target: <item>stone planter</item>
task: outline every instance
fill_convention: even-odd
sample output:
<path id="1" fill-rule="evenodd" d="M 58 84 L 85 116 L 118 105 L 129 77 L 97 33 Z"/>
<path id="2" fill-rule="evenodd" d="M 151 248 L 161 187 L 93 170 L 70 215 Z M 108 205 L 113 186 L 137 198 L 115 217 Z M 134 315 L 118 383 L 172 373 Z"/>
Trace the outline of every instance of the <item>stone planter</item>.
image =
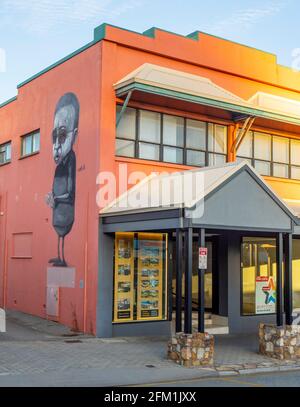
<path id="1" fill-rule="evenodd" d="M 279 327 L 272 325 L 260 324 L 259 331 L 259 352 L 264 355 L 273 358 L 280 360 L 296 360 L 300 359 L 300 326 L 289 326 Z"/>
<path id="2" fill-rule="evenodd" d="M 214 337 L 206 333 L 199 333 L 189 334 L 179 333 L 174 336 L 171 340 L 168 345 L 168 358 L 181 365 L 186 367 L 207 366 L 213 366 L 214 350 Z"/>

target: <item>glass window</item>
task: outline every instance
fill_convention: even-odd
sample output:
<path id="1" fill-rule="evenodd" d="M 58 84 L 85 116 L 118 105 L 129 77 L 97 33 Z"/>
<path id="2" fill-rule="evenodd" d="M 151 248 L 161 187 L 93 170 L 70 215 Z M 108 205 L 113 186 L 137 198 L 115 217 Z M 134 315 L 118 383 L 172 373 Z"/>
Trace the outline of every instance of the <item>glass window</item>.
<path id="1" fill-rule="evenodd" d="M 22 137 L 22 141 L 21 144 L 22 146 L 21 151 L 21 155 L 23 156 L 30 155 L 39 151 L 40 149 L 40 132 L 38 131 Z"/>
<path id="2" fill-rule="evenodd" d="M 192 150 L 187 150 L 187 165 L 194 166 L 205 166 L 206 164 L 206 156 L 205 152 Z"/>
<path id="3" fill-rule="evenodd" d="M 259 174 L 261 175 L 270 176 L 271 174 L 271 163 L 269 162 L 259 161 L 255 161 L 255 167 Z"/>
<path id="4" fill-rule="evenodd" d="M 167 302 L 166 262 L 167 234 L 129 233 L 116 233 L 115 240 L 114 281 L 114 323 L 122 323 L 146 321 L 165 320 L 167 316 L 166 306 Z"/>
<path id="5" fill-rule="evenodd" d="M 163 144 L 170 145 L 170 146 L 183 147 L 184 145 L 184 119 L 180 117 L 172 116 L 168 115 L 164 115 L 163 118 Z"/>
<path id="6" fill-rule="evenodd" d="M 163 154 L 163 161 L 171 163 L 174 163 L 183 164 L 183 150 L 178 148 L 170 147 L 164 147 Z"/>
<path id="7" fill-rule="evenodd" d="M 280 164 L 274 163 L 273 166 L 273 176 L 276 177 L 285 178 L 289 178 L 289 166 L 284 164 Z"/>
<path id="8" fill-rule="evenodd" d="M 221 166 L 225 164 L 226 162 L 226 156 L 222 155 L 214 154 L 209 154 L 209 166 Z"/>
<path id="9" fill-rule="evenodd" d="M 294 165 L 300 165 L 300 141 L 295 140 L 291 140 L 291 164 Z"/>
<path id="10" fill-rule="evenodd" d="M 271 160 L 271 136 L 268 134 L 261 133 L 255 132 L 254 135 L 254 156 L 256 159 L 267 160 L 265 161 Z"/>
<path id="11" fill-rule="evenodd" d="M 0 146 L 0 165 L 7 163 L 11 161 L 11 143 L 7 143 Z"/>
<path id="12" fill-rule="evenodd" d="M 291 178 L 296 180 L 300 180 L 300 167 L 296 167 L 292 166 L 291 169 Z"/>
<path id="13" fill-rule="evenodd" d="M 139 143 L 139 158 L 149 160 L 159 161 L 159 154 L 160 148 L 159 150 L 159 145 L 152 144 L 148 143 Z"/>
<path id="14" fill-rule="evenodd" d="M 120 138 L 135 140 L 136 136 L 136 109 L 130 108 L 127 107 L 117 128 L 117 137 Z M 117 106 L 117 118 L 120 113 L 122 109 L 122 106 Z"/>
<path id="15" fill-rule="evenodd" d="M 287 138 L 273 136 L 273 161 L 276 162 L 289 164 L 289 150 L 290 146 L 289 139 Z"/>
<path id="16" fill-rule="evenodd" d="M 38 152 L 40 149 L 40 133 L 35 133 L 33 136 L 33 146 L 32 151 L 34 152 Z"/>
<path id="17" fill-rule="evenodd" d="M 253 132 L 248 132 L 245 136 L 237 152 L 237 154 L 240 158 L 241 157 L 251 158 L 253 154 Z"/>
<path id="18" fill-rule="evenodd" d="M 248 164 L 252 166 L 252 160 L 247 158 L 241 157 L 237 157 L 236 160 L 237 163 L 247 162 Z"/>
<path id="19" fill-rule="evenodd" d="M 161 135 L 161 115 L 158 113 L 141 110 L 140 113 L 139 137 L 140 141 L 145 141 L 153 143 L 160 143 Z"/>
<path id="20" fill-rule="evenodd" d="M 211 152 L 221 153 L 226 154 L 227 152 L 227 127 L 225 126 L 209 123 L 208 128 L 208 150 Z"/>
<path id="21" fill-rule="evenodd" d="M 266 238 L 243 238 L 241 251 L 242 289 L 242 311 L 243 315 L 272 314 L 276 312 L 276 239 Z"/>
<path id="22" fill-rule="evenodd" d="M 117 139 L 116 142 L 116 154 L 117 156 L 130 157 L 134 157 L 135 153 L 135 144 L 133 141 Z"/>
<path id="23" fill-rule="evenodd" d="M 188 119 L 186 123 L 186 147 L 190 149 L 201 150 L 206 150 L 206 137 L 207 127 L 206 123 L 200 121 L 192 120 Z"/>

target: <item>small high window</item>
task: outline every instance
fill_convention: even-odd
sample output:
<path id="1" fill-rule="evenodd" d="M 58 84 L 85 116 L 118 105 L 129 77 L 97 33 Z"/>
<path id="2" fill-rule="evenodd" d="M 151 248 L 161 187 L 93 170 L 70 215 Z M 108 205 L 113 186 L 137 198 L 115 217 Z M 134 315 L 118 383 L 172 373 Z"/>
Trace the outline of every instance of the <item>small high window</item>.
<path id="1" fill-rule="evenodd" d="M 40 149 L 40 131 L 36 131 L 22 137 L 21 142 L 21 156 L 23 157 L 37 153 Z"/>
<path id="2" fill-rule="evenodd" d="M 11 160 L 11 142 L 10 142 L 0 145 L 0 165 L 2 165 L 10 162 Z"/>

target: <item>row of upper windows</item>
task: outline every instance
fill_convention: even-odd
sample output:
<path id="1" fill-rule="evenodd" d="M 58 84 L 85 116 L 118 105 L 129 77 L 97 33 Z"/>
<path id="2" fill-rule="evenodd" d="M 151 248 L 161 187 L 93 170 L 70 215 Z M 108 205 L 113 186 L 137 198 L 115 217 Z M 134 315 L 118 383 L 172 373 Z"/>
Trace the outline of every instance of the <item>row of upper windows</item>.
<path id="1" fill-rule="evenodd" d="M 117 132 L 116 149 L 116 155 L 179 164 L 183 164 L 191 166 L 203 166 L 223 164 L 226 162 L 227 154 L 227 128 L 226 126 L 209 123 L 143 110 L 127 108 L 118 126 Z M 117 113 L 119 114 L 121 107 L 117 106 Z"/>
<path id="2" fill-rule="evenodd" d="M 36 131 L 21 137 L 21 158 L 37 153 L 40 149 L 40 131 Z M 0 147 L 0 165 L 3 165 L 11 162 L 11 142 L 6 142 L 8 143 L 1 144 Z"/>
<path id="3" fill-rule="evenodd" d="M 191 166 L 208 166 L 224 164 L 227 160 L 227 126 L 158 113 L 139 109 L 127 108 L 117 128 L 116 149 L 116 155 L 119 156 L 144 159 Z M 279 136 L 257 132 L 249 132 L 244 139 L 237 152 L 237 161 L 247 160 L 261 175 L 295 179 L 300 180 L 300 141 Z M 121 106 L 117 106 L 117 114 L 120 114 Z"/>

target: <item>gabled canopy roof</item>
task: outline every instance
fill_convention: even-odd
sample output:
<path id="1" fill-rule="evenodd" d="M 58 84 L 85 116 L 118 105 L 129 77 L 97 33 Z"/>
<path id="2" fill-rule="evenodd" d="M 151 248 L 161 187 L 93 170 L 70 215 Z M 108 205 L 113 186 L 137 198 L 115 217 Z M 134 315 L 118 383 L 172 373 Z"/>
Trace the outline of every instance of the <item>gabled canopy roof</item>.
<path id="1" fill-rule="evenodd" d="M 117 96 L 121 97 L 125 95 L 130 91 L 138 91 L 204 105 L 227 110 L 233 113 L 244 114 L 260 118 L 264 118 L 298 125 L 300 124 L 300 101 L 280 97 L 262 92 L 258 92 L 252 96 L 249 100 L 245 100 L 217 85 L 207 78 L 196 75 L 189 74 L 185 72 L 167 68 L 160 66 L 146 63 L 123 78 L 115 84 L 115 88 Z"/>
<path id="2" fill-rule="evenodd" d="M 101 211 L 101 215 L 104 219 L 119 216 L 125 216 L 127 221 L 131 215 L 142 214 L 161 213 L 161 217 L 167 217 L 166 213 L 175 209 L 183 209 L 183 217 L 195 225 L 203 225 L 210 228 L 234 228 L 260 230 L 280 230 L 289 231 L 298 221 L 296 214 L 289 206 L 279 198 L 260 176 L 247 162 L 238 164 L 234 163 L 219 167 L 212 167 L 170 174 L 152 174 L 113 202 Z"/>

